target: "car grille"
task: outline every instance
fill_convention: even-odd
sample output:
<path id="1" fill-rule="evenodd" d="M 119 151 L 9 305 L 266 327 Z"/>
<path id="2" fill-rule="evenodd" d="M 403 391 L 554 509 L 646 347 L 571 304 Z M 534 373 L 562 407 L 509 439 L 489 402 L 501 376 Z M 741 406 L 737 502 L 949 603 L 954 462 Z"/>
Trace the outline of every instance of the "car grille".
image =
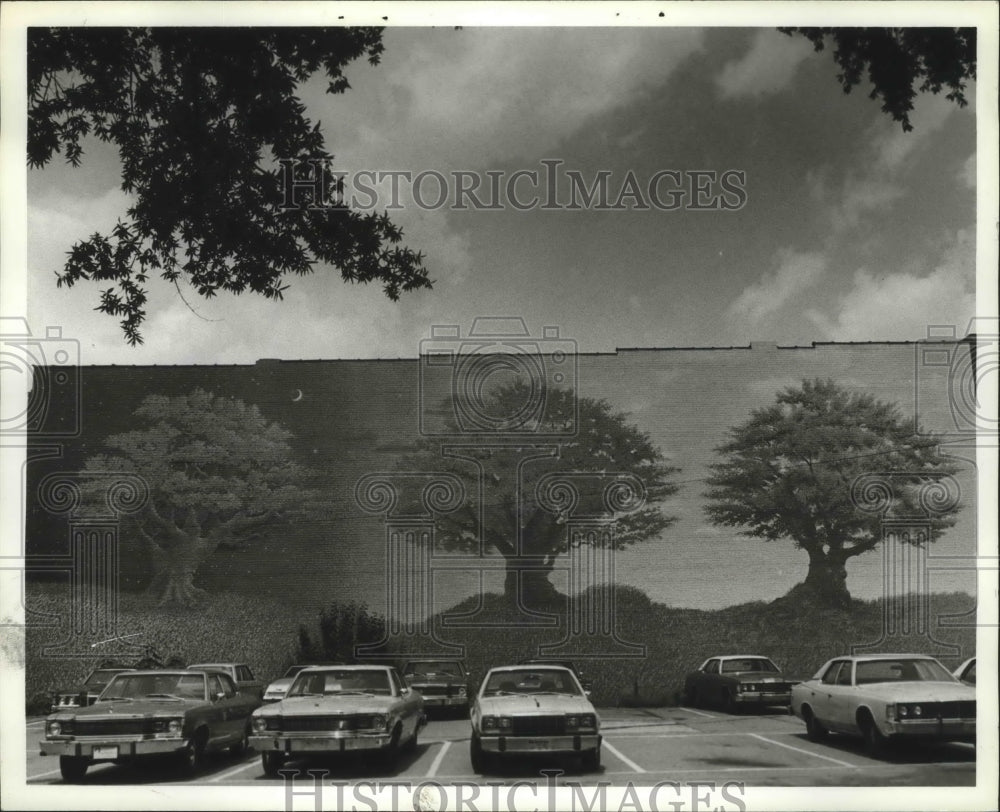
<path id="1" fill-rule="evenodd" d="M 421 694 L 425 696 L 451 696 L 453 692 L 453 688 L 451 686 L 443 685 L 413 685 L 412 687 Z"/>
<path id="2" fill-rule="evenodd" d="M 521 717 L 515 715 L 512 719 L 512 736 L 536 736 L 561 735 L 565 733 L 565 716 L 529 716 Z"/>
<path id="3" fill-rule="evenodd" d="M 74 734 L 78 736 L 103 736 L 152 734 L 154 722 L 152 719 L 127 719 L 105 720 L 81 720 L 77 719 L 73 727 Z"/>
<path id="4" fill-rule="evenodd" d="M 372 717 L 368 715 L 357 715 L 355 716 L 284 716 L 279 722 L 279 729 L 290 732 L 307 732 L 372 729 Z"/>
<path id="5" fill-rule="evenodd" d="M 968 700 L 966 701 L 949 701 L 937 703 L 931 703 L 926 707 L 925 712 L 935 718 L 950 719 L 976 719 L 976 700 Z"/>

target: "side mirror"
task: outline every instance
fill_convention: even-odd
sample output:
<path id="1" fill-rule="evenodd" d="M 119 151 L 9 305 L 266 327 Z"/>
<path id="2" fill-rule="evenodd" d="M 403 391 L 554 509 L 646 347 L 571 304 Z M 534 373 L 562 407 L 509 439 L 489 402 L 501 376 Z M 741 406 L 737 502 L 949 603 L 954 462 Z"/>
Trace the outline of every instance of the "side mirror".
<path id="1" fill-rule="evenodd" d="M 219 692 L 215 694 L 213 702 L 214 701 L 218 701 L 224 698 L 225 698 L 226 694 L 223 692 Z"/>

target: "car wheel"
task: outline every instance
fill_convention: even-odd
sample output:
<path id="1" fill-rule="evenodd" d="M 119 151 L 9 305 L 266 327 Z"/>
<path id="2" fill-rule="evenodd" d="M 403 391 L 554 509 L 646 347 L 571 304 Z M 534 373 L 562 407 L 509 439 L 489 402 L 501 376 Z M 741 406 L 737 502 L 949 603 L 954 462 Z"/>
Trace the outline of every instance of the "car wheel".
<path id="1" fill-rule="evenodd" d="M 278 777 L 278 771 L 284 766 L 286 760 L 285 754 L 280 752 L 264 752 L 261 756 L 262 766 L 264 774 L 269 777 Z"/>
<path id="2" fill-rule="evenodd" d="M 483 774 L 488 773 L 489 761 L 485 752 L 483 751 L 479 737 L 473 733 L 470 743 L 470 759 L 473 771 L 478 774 Z"/>
<path id="3" fill-rule="evenodd" d="M 400 743 L 402 732 L 402 726 L 398 722 L 393 729 L 389 743 L 384 749 L 382 755 L 386 763 L 393 763 L 396 759 L 400 751 Z"/>
<path id="4" fill-rule="evenodd" d="M 59 762 L 61 775 L 66 782 L 76 783 L 82 781 L 89 767 L 89 760 L 85 758 L 70 756 L 60 756 Z"/>
<path id="5" fill-rule="evenodd" d="M 819 742 L 826 738 L 828 734 L 827 730 L 815 717 L 811 709 L 807 706 L 803 708 L 803 715 L 806 723 L 807 735 L 810 741 Z"/>
<path id="6" fill-rule="evenodd" d="M 601 763 L 601 753 L 599 745 L 598 747 L 592 750 L 586 751 L 582 754 L 582 763 L 583 769 L 589 772 L 597 771 L 600 767 Z"/>
<path id="7" fill-rule="evenodd" d="M 185 772 L 192 773 L 198 772 L 204 765 L 207 736 L 204 731 L 198 731 L 188 741 L 179 755 L 180 766 Z"/>
<path id="8" fill-rule="evenodd" d="M 885 752 L 888 739 L 878 729 L 873 719 L 869 717 L 864 717 L 862 730 L 864 737 L 866 751 L 869 756 L 876 758 L 883 756 Z"/>
<path id="9" fill-rule="evenodd" d="M 243 730 L 240 740 L 234 744 L 229 748 L 231 754 L 237 757 L 240 757 L 246 754 L 249 748 L 249 738 L 251 730 L 249 720 Z"/>

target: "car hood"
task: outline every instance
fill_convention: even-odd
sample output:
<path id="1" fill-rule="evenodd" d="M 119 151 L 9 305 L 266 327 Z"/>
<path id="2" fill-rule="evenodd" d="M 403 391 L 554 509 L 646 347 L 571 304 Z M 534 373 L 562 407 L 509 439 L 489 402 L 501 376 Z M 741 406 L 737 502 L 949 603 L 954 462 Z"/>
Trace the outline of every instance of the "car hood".
<path id="1" fill-rule="evenodd" d="M 740 681 L 764 683 L 785 682 L 794 681 L 792 677 L 781 673 L 776 673 L 772 671 L 750 671 L 746 672 L 740 672 L 721 675 L 725 678 L 735 681 Z"/>
<path id="2" fill-rule="evenodd" d="M 553 694 L 531 694 L 527 695 L 513 695 L 481 698 L 478 703 L 482 715 L 537 715 L 595 713 L 593 705 L 585 697 Z"/>
<path id="3" fill-rule="evenodd" d="M 177 700 L 165 699 L 143 699 L 128 701 L 100 701 L 90 706 L 51 714 L 47 719 L 58 720 L 69 718 L 96 720 L 115 720 L 141 718 L 146 718 L 151 716 L 172 718 L 184 715 L 186 711 L 207 703 L 203 700 L 181 699 Z"/>
<path id="4" fill-rule="evenodd" d="M 399 699 L 386 696 L 368 696 L 350 695 L 348 696 L 326 696 L 322 697 L 308 696 L 287 698 L 277 703 L 263 706 L 254 712 L 254 716 L 275 716 L 280 715 L 299 716 L 314 716 L 377 713 L 387 713 Z"/>
<path id="5" fill-rule="evenodd" d="M 896 682 L 894 683 L 874 683 L 857 687 L 857 694 L 862 697 L 870 697 L 889 702 L 969 701 L 976 699 L 976 692 L 973 687 L 959 683 L 933 682 Z"/>
<path id="6" fill-rule="evenodd" d="M 418 685 L 443 685 L 459 683 L 464 684 L 466 679 L 459 675 L 450 675 L 443 674 L 439 675 L 410 675 L 406 677 L 407 684 L 415 686 Z"/>

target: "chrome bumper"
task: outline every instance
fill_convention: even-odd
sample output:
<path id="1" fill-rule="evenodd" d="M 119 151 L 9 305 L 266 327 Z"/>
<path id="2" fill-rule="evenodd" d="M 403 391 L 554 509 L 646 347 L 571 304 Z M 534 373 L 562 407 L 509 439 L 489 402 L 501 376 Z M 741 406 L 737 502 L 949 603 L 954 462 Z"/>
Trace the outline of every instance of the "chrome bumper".
<path id="1" fill-rule="evenodd" d="M 543 736 L 534 737 L 528 736 L 482 736 L 480 740 L 483 751 L 493 753 L 570 753 L 594 750 L 600 746 L 601 738 L 600 734 L 582 734 L 580 735 Z"/>
<path id="2" fill-rule="evenodd" d="M 372 750 L 385 749 L 390 743 L 392 737 L 388 734 L 360 734 L 333 731 L 321 736 L 285 734 L 254 735 L 249 738 L 251 745 L 259 752 L 281 752 L 287 754 L 310 752 L 339 752 L 361 750 Z"/>
<path id="3" fill-rule="evenodd" d="M 99 738 L 80 740 L 44 739 L 39 742 L 41 756 L 71 756 L 89 758 L 93 760 L 105 760 L 126 759 L 148 755 L 165 755 L 183 750 L 187 742 L 181 737 L 165 737 L 154 739 L 124 738 Z"/>

